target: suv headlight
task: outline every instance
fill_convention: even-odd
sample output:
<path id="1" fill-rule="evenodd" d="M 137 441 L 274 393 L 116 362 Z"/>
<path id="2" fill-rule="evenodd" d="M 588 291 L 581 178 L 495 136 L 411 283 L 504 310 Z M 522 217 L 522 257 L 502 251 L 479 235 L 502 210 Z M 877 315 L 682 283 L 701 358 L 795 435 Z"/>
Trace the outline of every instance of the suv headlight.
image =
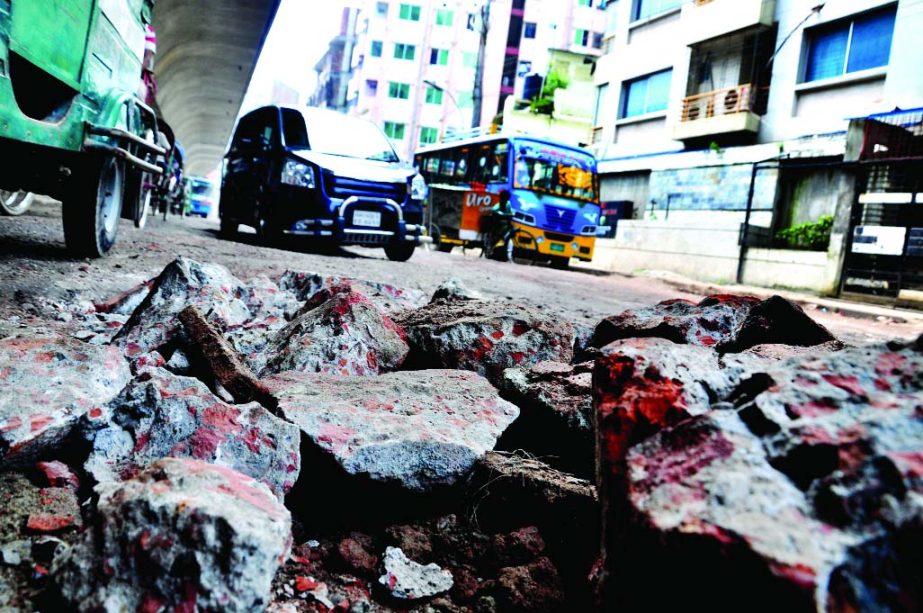
<path id="1" fill-rule="evenodd" d="M 291 159 L 287 159 L 284 164 L 282 171 L 281 178 L 282 183 L 290 185 L 312 189 L 315 188 L 315 177 L 313 168 L 306 164 Z"/>
<path id="2" fill-rule="evenodd" d="M 426 198 L 427 194 L 427 186 L 423 177 L 419 173 L 412 178 L 410 191 L 411 199 L 416 200 L 422 200 Z"/>

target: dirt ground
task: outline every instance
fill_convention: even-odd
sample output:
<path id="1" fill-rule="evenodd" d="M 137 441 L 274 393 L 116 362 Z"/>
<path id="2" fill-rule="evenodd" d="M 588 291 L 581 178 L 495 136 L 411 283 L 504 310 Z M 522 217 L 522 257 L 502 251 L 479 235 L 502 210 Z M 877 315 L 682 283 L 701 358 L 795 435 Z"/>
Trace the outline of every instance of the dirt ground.
<path id="1" fill-rule="evenodd" d="M 443 254 L 420 247 L 408 263 L 389 262 L 381 249 L 344 248 L 332 252 L 312 251 L 307 244 L 288 244 L 285 249 L 257 246 L 254 233 L 243 226 L 237 241 L 222 240 L 215 221 L 170 216 L 167 221 L 153 216 L 144 230 L 137 230 L 123 219 L 115 251 L 102 260 L 75 260 L 65 251 L 59 203 L 41 198 L 29 213 L 18 218 L 0 217 L 0 320 L 10 323 L 27 314 L 31 303 L 41 299 L 64 302 L 101 299 L 114 295 L 158 274 L 167 263 L 178 256 L 223 264 L 242 280 L 261 274 L 276 278 L 287 270 L 306 271 L 385 282 L 430 293 L 447 278 L 454 277 L 490 298 L 505 298 L 551 310 L 576 323 L 592 325 L 604 317 L 632 307 L 648 305 L 670 298 L 699 299 L 657 279 L 603 273 L 574 266 L 569 270 L 555 270 L 543 265 L 506 264 L 479 258 L 477 252 Z M 847 342 L 855 343 L 900 337 L 907 338 L 923 333 L 919 324 L 897 318 L 872 320 L 808 309 L 811 315 Z"/>

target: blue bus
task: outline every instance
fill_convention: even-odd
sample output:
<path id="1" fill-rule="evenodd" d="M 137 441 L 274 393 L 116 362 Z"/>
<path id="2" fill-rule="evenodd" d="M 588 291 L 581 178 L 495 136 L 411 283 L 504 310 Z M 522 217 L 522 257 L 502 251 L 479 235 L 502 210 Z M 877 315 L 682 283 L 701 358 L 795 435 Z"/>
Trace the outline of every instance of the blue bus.
<path id="1" fill-rule="evenodd" d="M 594 156 L 585 150 L 545 139 L 518 135 L 495 134 L 429 146 L 415 153 L 415 162 L 430 188 L 427 206 L 427 222 L 434 240 L 438 239 L 440 250 L 450 251 L 454 245 L 481 246 L 479 231 L 462 221 L 466 206 L 484 206 L 502 191 L 508 191 L 513 212 L 514 244 L 517 252 L 560 265 L 567 265 L 572 257 L 586 262 L 592 260 L 600 215 L 597 168 Z"/>

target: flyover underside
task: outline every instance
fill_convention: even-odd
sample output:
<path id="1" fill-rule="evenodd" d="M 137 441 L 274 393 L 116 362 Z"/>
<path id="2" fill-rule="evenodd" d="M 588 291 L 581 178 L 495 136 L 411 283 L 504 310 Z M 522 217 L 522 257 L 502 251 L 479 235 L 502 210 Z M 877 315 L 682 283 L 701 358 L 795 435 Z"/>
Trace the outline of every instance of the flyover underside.
<path id="1" fill-rule="evenodd" d="M 173 129 L 186 151 L 186 174 L 204 175 L 219 165 L 265 37 L 281 0 L 157 0 L 153 17 L 158 43 L 155 71 L 158 85 L 157 100 L 164 117 Z"/>

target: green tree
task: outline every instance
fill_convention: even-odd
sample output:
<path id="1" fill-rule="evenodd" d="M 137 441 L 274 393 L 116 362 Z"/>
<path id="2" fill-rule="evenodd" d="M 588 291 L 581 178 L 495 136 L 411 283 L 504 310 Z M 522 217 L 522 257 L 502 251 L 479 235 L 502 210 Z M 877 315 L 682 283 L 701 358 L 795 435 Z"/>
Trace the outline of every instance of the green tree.
<path id="1" fill-rule="evenodd" d="M 544 82 L 540 95 L 530 102 L 530 111 L 534 113 L 552 115 L 554 111 L 554 92 L 558 89 L 566 89 L 569 84 L 568 79 L 556 71 L 552 70 L 547 76 Z"/>

